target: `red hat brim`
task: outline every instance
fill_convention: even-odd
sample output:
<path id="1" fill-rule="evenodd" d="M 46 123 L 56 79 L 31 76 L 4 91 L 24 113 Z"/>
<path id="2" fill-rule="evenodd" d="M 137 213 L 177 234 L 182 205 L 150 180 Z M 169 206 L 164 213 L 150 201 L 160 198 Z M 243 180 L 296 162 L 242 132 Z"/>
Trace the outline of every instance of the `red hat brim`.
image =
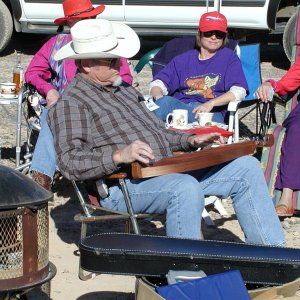
<path id="1" fill-rule="evenodd" d="M 68 20 L 75 19 L 79 19 L 77 18 L 83 19 L 91 17 L 94 17 L 100 14 L 104 11 L 105 7 L 105 5 L 99 5 L 99 6 L 90 11 L 81 13 L 77 15 L 70 16 L 56 19 L 55 21 L 54 19 L 54 23 L 58 25 L 64 25 L 66 24 Z"/>

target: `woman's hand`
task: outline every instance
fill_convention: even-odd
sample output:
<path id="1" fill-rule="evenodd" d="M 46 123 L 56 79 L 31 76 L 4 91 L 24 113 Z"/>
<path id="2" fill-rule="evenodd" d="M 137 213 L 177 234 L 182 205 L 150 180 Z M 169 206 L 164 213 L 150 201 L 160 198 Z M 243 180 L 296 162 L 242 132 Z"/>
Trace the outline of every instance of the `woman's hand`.
<path id="1" fill-rule="evenodd" d="M 52 89 L 50 90 L 49 90 L 46 96 L 47 106 L 48 107 L 49 107 L 56 103 L 59 97 L 59 93 L 58 92 L 56 89 Z"/>
<path id="2" fill-rule="evenodd" d="M 270 89 L 272 89 L 272 85 L 268 82 L 264 82 L 256 91 L 256 97 L 262 101 L 266 103 L 270 100 Z"/>
<path id="3" fill-rule="evenodd" d="M 193 113 L 195 113 L 195 115 L 196 115 L 201 112 L 210 112 L 214 107 L 214 102 L 211 100 L 210 100 L 205 103 L 198 106 L 193 109 Z"/>
<path id="4" fill-rule="evenodd" d="M 117 150 L 113 152 L 113 160 L 117 165 L 123 163 L 131 163 L 135 161 L 137 161 L 148 164 L 152 160 L 154 160 L 154 157 L 153 152 L 149 145 L 141 141 L 137 140 L 120 150 Z"/>
<path id="5" fill-rule="evenodd" d="M 150 95 L 154 98 L 152 99 L 157 100 L 162 97 L 163 97 L 163 92 L 161 88 L 157 86 L 155 86 L 151 88 Z"/>

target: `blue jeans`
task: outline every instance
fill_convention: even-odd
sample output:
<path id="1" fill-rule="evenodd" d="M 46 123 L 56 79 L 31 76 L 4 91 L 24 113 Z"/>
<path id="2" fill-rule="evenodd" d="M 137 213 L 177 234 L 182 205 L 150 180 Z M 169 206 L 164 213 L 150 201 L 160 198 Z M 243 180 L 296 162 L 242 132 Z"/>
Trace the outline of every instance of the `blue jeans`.
<path id="1" fill-rule="evenodd" d="M 174 237 L 199 239 L 201 230 L 201 216 L 204 206 L 204 195 L 215 195 L 225 198 L 231 196 L 235 212 L 245 236 L 246 243 L 283 246 L 285 242 L 283 230 L 268 192 L 264 177 L 258 161 L 250 156 L 243 156 L 229 163 L 220 165 L 212 168 L 186 174 L 171 174 L 143 180 L 126 180 L 135 213 L 166 213 L 166 235 Z M 100 202 L 103 207 L 126 212 L 126 207 L 120 187 L 116 185 L 109 189 L 110 196 Z"/>
<path id="2" fill-rule="evenodd" d="M 155 115 L 160 119 L 165 122 L 166 122 L 166 118 L 168 114 L 172 112 L 175 109 L 184 109 L 188 110 L 188 123 L 191 123 L 196 121 L 195 114 L 192 112 L 194 108 L 200 105 L 201 104 L 200 102 L 196 102 L 184 103 L 177 99 L 173 97 L 169 96 L 163 96 L 163 97 L 157 100 L 156 99 L 156 103 L 159 107 L 158 109 L 154 110 Z M 213 118 L 212 121 L 220 123 L 224 123 L 224 115 L 220 112 L 214 112 Z"/>
<path id="3" fill-rule="evenodd" d="M 56 167 L 56 153 L 55 151 L 53 137 L 47 122 L 46 119 L 48 110 L 45 106 L 42 111 L 41 118 L 41 127 L 33 155 L 30 171 L 37 171 L 41 173 L 46 175 L 52 179 L 55 173 Z"/>

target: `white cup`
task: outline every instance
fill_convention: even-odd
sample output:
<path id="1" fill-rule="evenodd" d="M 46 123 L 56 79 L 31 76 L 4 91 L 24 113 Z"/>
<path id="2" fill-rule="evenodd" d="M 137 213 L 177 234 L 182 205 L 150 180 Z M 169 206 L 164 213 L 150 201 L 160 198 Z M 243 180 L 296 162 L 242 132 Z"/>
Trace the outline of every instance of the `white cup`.
<path id="1" fill-rule="evenodd" d="M 166 118 L 166 123 L 174 128 L 183 129 L 181 128 L 186 128 L 188 124 L 188 111 L 183 109 L 176 109 L 172 111 L 174 112 L 168 114 Z M 171 118 L 171 122 L 170 120 Z"/>
<path id="2" fill-rule="evenodd" d="M 207 126 L 211 126 L 212 124 L 213 113 L 203 112 L 201 112 L 197 114 L 197 116 L 198 122 L 201 127 Z"/>
<path id="3" fill-rule="evenodd" d="M 14 83 L 8 82 L 6 83 L 0 83 L 0 93 L 1 97 L 6 98 L 14 98 L 16 95 L 16 84 Z"/>

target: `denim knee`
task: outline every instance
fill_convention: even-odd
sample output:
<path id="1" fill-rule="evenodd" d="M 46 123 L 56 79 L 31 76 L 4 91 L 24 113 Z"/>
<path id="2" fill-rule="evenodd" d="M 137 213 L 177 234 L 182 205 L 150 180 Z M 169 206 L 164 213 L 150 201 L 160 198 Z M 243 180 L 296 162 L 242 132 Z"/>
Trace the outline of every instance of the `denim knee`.
<path id="1" fill-rule="evenodd" d="M 244 169 L 248 169 L 250 173 L 251 172 L 257 172 L 258 169 L 261 173 L 261 170 L 259 162 L 255 157 L 248 155 L 247 156 L 243 156 L 236 159 L 233 162 L 239 166 L 237 167 Z"/>
<path id="2" fill-rule="evenodd" d="M 177 174 L 181 177 L 180 178 L 176 185 L 176 189 L 174 192 L 179 196 L 181 196 L 180 199 L 181 202 L 187 202 L 189 206 L 194 207 L 195 211 L 197 208 L 200 210 L 204 208 L 204 194 L 199 184 L 198 180 L 192 176 L 187 174 Z"/>
<path id="3" fill-rule="evenodd" d="M 168 236 L 179 237 L 184 238 L 199 239 L 201 235 L 201 216 L 204 206 L 204 196 L 197 180 L 192 176 L 184 174 L 178 174 L 177 180 L 174 180 L 174 191 L 170 194 L 170 198 L 168 200 L 166 224 L 166 231 Z"/>

